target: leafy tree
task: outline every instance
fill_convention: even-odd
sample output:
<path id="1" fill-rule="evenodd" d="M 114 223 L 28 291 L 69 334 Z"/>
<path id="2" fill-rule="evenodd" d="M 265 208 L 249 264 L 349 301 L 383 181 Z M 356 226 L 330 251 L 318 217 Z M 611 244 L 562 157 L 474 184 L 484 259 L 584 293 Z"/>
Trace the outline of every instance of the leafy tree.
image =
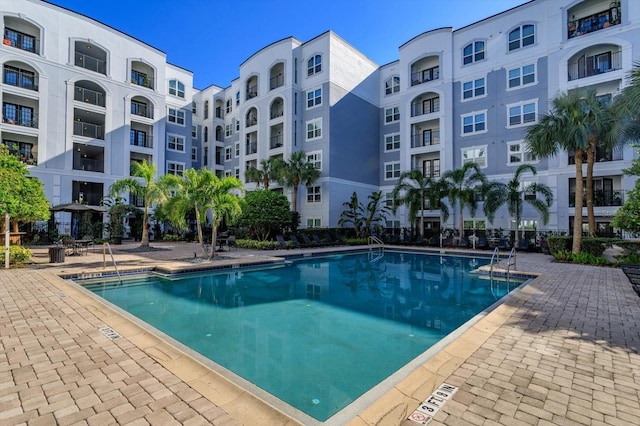
<path id="1" fill-rule="evenodd" d="M 293 189 L 292 211 L 297 212 L 297 208 L 298 188 L 300 184 L 307 186 L 312 185 L 320 176 L 320 171 L 315 168 L 313 164 L 307 161 L 307 154 L 303 151 L 298 151 L 291 154 L 289 160 L 280 162 L 276 168 L 277 179 L 280 184 Z"/>
<path id="2" fill-rule="evenodd" d="M 583 94 L 576 92 L 571 92 L 557 96 L 551 102 L 551 107 L 549 112 L 541 116 L 537 124 L 530 126 L 527 130 L 525 139 L 527 143 L 529 152 L 539 157 L 555 156 L 559 151 L 573 152 L 575 160 L 576 186 L 572 253 L 581 253 L 582 231 L 583 177 L 583 153 L 587 158 L 587 208 L 589 217 L 590 233 L 595 233 L 595 216 L 593 212 L 593 164 L 595 160 L 595 151 L 597 146 L 612 147 L 617 143 L 617 134 L 618 130 L 612 113 L 609 108 L 597 101 L 595 91 L 591 90 Z"/>
<path id="3" fill-rule="evenodd" d="M 487 181 L 486 178 L 476 163 L 466 163 L 461 168 L 445 172 L 440 179 L 441 186 L 453 208 L 457 203 L 459 210 L 459 235 L 463 237 L 464 225 L 463 214 L 465 207 L 469 209 L 472 215 L 474 215 L 477 207 L 477 194 L 484 192 Z"/>
<path id="4" fill-rule="evenodd" d="M 532 183 L 523 188 L 520 179 L 524 173 L 529 172 L 536 176 L 537 172 L 535 167 L 529 164 L 522 164 L 516 170 L 512 179 L 506 184 L 499 182 L 492 182 L 488 183 L 485 196 L 484 210 L 490 222 L 493 223 L 494 215 L 497 210 L 506 203 L 509 214 L 515 219 L 515 240 L 514 244 L 517 246 L 519 239 L 519 227 L 522 216 L 523 203 L 526 202 L 532 205 L 540 214 L 543 222 L 546 225 L 549 219 L 549 209 L 553 202 L 553 194 L 551 189 L 547 185 L 539 183 Z M 538 193 L 542 196 L 542 200 L 537 197 Z M 533 195 L 535 196 L 527 199 L 527 195 Z"/>
<path id="5" fill-rule="evenodd" d="M 393 197 L 396 202 L 392 209 L 394 215 L 400 205 L 406 205 L 408 209 L 409 218 L 412 225 L 417 219 L 419 213 L 422 217 L 422 212 L 427 208 L 431 209 L 439 204 L 443 221 L 446 221 L 449 215 L 448 207 L 443 203 L 440 202 L 443 194 L 442 190 L 443 188 L 439 181 L 428 176 L 424 176 L 421 169 L 415 169 L 401 173 L 398 183 L 395 186 L 392 193 Z M 420 220 L 419 234 L 424 237 L 424 220 Z"/>
<path id="6" fill-rule="evenodd" d="M 261 169 L 250 167 L 245 174 L 250 181 L 255 181 L 258 189 L 261 185 L 265 190 L 269 189 L 270 182 L 277 179 L 278 175 L 277 174 L 280 168 L 282 160 L 275 158 L 268 158 L 270 159 L 260 161 Z"/>
<path id="7" fill-rule="evenodd" d="M 624 203 L 621 208 L 617 211 L 611 223 L 611 226 L 636 234 L 640 234 L 640 180 L 636 180 L 634 189 L 628 192 Z M 623 170 L 626 175 L 640 176 L 640 158 L 636 158 L 633 162 L 630 168 Z"/>
<path id="8" fill-rule="evenodd" d="M 257 190 L 247 193 L 244 200 L 245 204 L 241 215 L 238 221 L 242 225 L 246 226 L 249 230 L 251 234 L 261 241 L 267 240 L 269 236 L 280 232 L 285 227 L 290 225 L 291 217 L 288 200 L 283 194 L 266 190 Z"/>
<path id="9" fill-rule="evenodd" d="M 38 179 L 30 176 L 28 168 L 15 156 L 10 154 L 6 146 L 0 144 L 0 223 L 4 220 L 6 213 L 16 222 L 25 222 L 37 220 L 45 220 L 49 218 L 50 214 L 50 206 L 44 192 L 42 182 Z"/>
<path id="10" fill-rule="evenodd" d="M 356 239 L 361 237 L 362 228 L 364 220 L 364 206 L 359 202 L 357 193 L 354 191 L 349 201 L 342 204 L 346 208 L 341 213 L 338 223 L 341 227 L 351 227 L 354 229 Z"/>
<path id="11" fill-rule="evenodd" d="M 144 205 L 143 211 L 142 234 L 140 247 L 149 247 L 148 222 L 149 214 L 149 210 L 152 204 L 164 201 L 168 196 L 161 185 L 154 181 L 154 177 L 156 170 L 155 165 L 144 160 L 141 163 L 137 162 L 132 162 L 132 177 L 120 179 L 116 181 L 110 186 L 109 195 L 114 198 L 119 196 L 124 192 L 129 192 L 138 198 L 142 198 Z"/>

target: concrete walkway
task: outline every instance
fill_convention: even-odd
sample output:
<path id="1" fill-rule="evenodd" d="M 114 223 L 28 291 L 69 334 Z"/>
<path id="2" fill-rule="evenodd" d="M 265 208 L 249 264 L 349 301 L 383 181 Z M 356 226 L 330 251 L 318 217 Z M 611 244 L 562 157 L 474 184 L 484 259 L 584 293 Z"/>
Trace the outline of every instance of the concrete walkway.
<path id="1" fill-rule="evenodd" d="M 416 425 L 406 418 L 444 381 L 460 388 L 428 424 L 437 425 L 640 424 L 640 301 L 623 273 L 617 269 L 553 263 L 547 255 L 529 254 L 518 256 L 517 270 L 542 274 L 455 339 L 370 404 L 364 405 L 348 424 Z M 58 274 L 78 274 L 113 269 L 109 264 L 104 270 L 100 252 L 66 259 L 65 264 L 49 264 L 46 249 L 35 250 L 36 265 L 26 269 L 0 270 L 0 425 L 29 424 L 216 424 L 299 424 L 289 416 L 221 377 L 192 357 L 58 277 Z M 168 268 L 202 267 L 191 260 L 199 248 L 193 243 L 156 243 L 158 249 L 141 253 L 131 244 L 116 248 L 115 256 L 121 270 L 162 265 Z M 271 260 L 283 252 L 253 252 L 241 250 L 224 253 L 216 263 L 239 263 Z M 98 329 L 107 325 L 123 336 L 112 340 Z"/>

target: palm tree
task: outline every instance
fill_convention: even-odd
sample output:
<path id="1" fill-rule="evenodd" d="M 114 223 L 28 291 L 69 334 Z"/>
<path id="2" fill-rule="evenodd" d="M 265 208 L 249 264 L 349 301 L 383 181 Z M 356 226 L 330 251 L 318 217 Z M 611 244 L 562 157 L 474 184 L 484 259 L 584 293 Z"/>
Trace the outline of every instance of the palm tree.
<path id="1" fill-rule="evenodd" d="M 269 189 L 270 181 L 277 180 L 277 174 L 280 167 L 280 163 L 282 160 L 278 158 L 271 158 L 260 161 L 261 169 L 251 166 L 245 173 L 248 180 L 256 182 L 256 187 L 259 188 L 261 184 L 265 190 Z"/>
<path id="2" fill-rule="evenodd" d="M 320 171 L 315 168 L 313 164 L 307 161 L 307 155 L 303 150 L 292 153 L 288 161 L 283 161 L 276 167 L 277 171 L 276 174 L 278 182 L 284 186 L 293 188 L 292 212 L 297 213 L 297 208 L 298 188 L 301 183 L 307 186 L 312 185 L 320 176 Z"/>
<path id="3" fill-rule="evenodd" d="M 537 172 L 536 168 L 529 164 L 522 164 L 516 170 L 512 179 L 506 184 L 499 182 L 492 182 L 487 184 L 487 189 L 485 195 L 484 210 L 490 222 L 493 224 L 494 214 L 502 205 L 506 204 L 510 215 L 515 218 L 515 233 L 514 246 L 518 246 L 519 236 L 519 226 L 522 215 L 523 203 L 525 201 L 530 204 L 538 211 L 542 218 L 543 223 L 546 225 L 549 219 L 549 209 L 553 202 L 553 194 L 551 189 L 547 185 L 539 183 L 532 183 L 523 188 L 521 184 L 520 179 L 524 173 L 530 172 L 535 176 Z M 543 200 L 537 198 L 537 193 L 542 196 Z M 535 195 L 529 199 L 527 195 Z"/>
<path id="4" fill-rule="evenodd" d="M 580 253 L 582 238 L 583 173 L 583 154 L 587 155 L 587 206 L 588 214 L 594 218 L 589 220 L 591 233 L 595 232 L 595 215 L 593 215 L 593 164 L 595 160 L 595 150 L 598 145 L 609 148 L 613 147 L 617 142 L 616 133 L 617 129 L 612 114 L 605 105 L 597 101 L 594 91 L 588 91 L 585 96 L 577 92 L 561 94 L 552 100 L 550 111 L 540 117 L 539 122 L 527 129 L 525 139 L 530 153 L 538 157 L 547 157 L 556 155 L 560 151 L 573 152 L 575 160 L 576 178 L 573 238 L 572 253 Z"/>
<path id="5" fill-rule="evenodd" d="M 417 219 L 419 213 L 422 218 L 422 213 L 427 207 L 432 208 L 439 204 L 443 218 L 443 222 L 447 220 L 449 213 L 448 207 L 440 201 L 443 195 L 441 182 L 438 181 L 428 176 L 424 176 L 421 169 L 414 169 L 400 174 L 399 179 L 392 192 L 394 200 L 397 200 L 392 209 L 394 215 L 400 205 L 407 205 L 409 218 L 412 225 Z M 424 237 L 424 220 L 420 220 L 419 234 Z"/>
<path id="6" fill-rule="evenodd" d="M 361 228 L 362 230 L 364 211 L 365 209 L 361 202 L 359 202 L 357 192 L 354 191 L 349 201 L 342 204 L 346 208 L 341 213 L 338 223 L 341 227 L 346 225 L 347 226 L 351 225 L 354 229 L 356 238 L 360 238 Z"/>
<path id="7" fill-rule="evenodd" d="M 622 134 L 625 139 L 630 140 L 640 141 L 640 61 L 635 63 L 629 76 L 630 80 L 630 84 L 623 89 L 620 95 L 616 97 L 613 106 L 616 116 L 620 117 L 623 125 Z"/>
<path id="8" fill-rule="evenodd" d="M 141 162 L 132 162 L 132 177 L 120 179 L 116 181 L 110 186 L 109 195 L 114 198 L 119 197 L 121 193 L 128 191 L 137 198 L 141 198 L 144 204 L 141 242 L 140 247 L 149 247 L 148 220 L 150 206 L 154 203 L 165 201 L 167 195 L 162 186 L 153 180 L 156 170 L 155 165 L 144 160 Z"/>
<path id="9" fill-rule="evenodd" d="M 369 201 L 364 208 L 365 215 L 363 216 L 364 222 L 365 237 L 369 237 L 371 233 L 371 229 L 373 225 L 379 226 L 379 223 L 386 220 L 386 215 L 388 211 L 387 207 L 383 205 L 383 195 L 382 191 L 377 191 L 368 196 Z"/>
<path id="10" fill-rule="evenodd" d="M 463 214 L 465 207 L 469 208 L 472 215 L 474 215 L 477 207 L 477 196 L 478 192 L 484 192 L 487 181 L 486 178 L 476 163 L 465 163 L 461 168 L 445 172 L 441 178 L 441 185 L 453 209 L 458 203 L 459 211 L 459 223 L 458 228 L 460 237 L 464 236 L 464 225 Z"/>

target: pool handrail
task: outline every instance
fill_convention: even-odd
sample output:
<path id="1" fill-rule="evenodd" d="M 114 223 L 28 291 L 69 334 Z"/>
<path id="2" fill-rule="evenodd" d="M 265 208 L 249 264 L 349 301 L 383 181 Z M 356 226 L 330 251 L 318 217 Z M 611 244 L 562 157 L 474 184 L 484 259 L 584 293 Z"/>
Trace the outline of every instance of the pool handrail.
<path id="1" fill-rule="evenodd" d="M 105 248 L 107 248 L 111 257 L 112 262 L 114 266 L 116 273 L 117 276 L 120 281 L 122 281 L 116 262 L 114 258 L 110 244 L 108 242 L 104 242 L 106 243 L 103 243 L 103 268 L 107 267 L 106 266 L 106 252 Z"/>

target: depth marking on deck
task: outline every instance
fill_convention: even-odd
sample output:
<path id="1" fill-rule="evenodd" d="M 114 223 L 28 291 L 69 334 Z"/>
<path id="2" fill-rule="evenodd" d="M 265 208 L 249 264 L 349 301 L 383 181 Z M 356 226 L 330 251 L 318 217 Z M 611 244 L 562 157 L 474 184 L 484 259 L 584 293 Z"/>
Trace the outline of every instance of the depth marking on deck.
<path id="1" fill-rule="evenodd" d="M 104 327 L 100 327 L 97 329 L 105 335 L 105 336 L 111 340 L 112 340 L 122 337 L 116 331 L 109 327 L 105 326 Z"/>
<path id="2" fill-rule="evenodd" d="M 420 405 L 408 418 L 412 422 L 423 425 L 427 425 L 448 400 L 454 395 L 458 388 L 455 386 L 445 383 L 439 386 L 428 398 L 423 401 Z"/>

